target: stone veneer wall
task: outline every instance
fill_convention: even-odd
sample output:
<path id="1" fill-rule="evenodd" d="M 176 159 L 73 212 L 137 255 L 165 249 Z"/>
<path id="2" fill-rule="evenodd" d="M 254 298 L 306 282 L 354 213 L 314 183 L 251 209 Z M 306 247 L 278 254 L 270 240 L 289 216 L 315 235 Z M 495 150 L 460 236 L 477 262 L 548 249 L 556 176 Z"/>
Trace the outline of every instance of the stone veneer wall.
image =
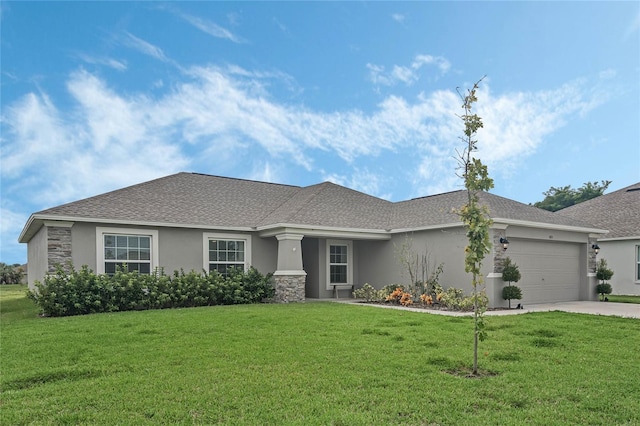
<path id="1" fill-rule="evenodd" d="M 275 283 L 275 298 L 277 303 L 304 302 L 305 300 L 305 291 L 306 275 L 274 275 Z"/>
<path id="2" fill-rule="evenodd" d="M 54 273 L 57 265 L 60 265 L 66 269 L 72 260 L 72 252 L 71 227 L 58 227 L 52 226 L 47 228 L 47 257 L 48 273 Z"/>
<path id="3" fill-rule="evenodd" d="M 502 244 L 500 242 L 500 238 L 504 236 L 504 232 L 494 231 L 493 238 L 493 250 L 494 260 L 493 258 L 494 266 L 494 273 L 502 273 L 504 260 L 507 256 L 506 251 L 502 248 Z"/>

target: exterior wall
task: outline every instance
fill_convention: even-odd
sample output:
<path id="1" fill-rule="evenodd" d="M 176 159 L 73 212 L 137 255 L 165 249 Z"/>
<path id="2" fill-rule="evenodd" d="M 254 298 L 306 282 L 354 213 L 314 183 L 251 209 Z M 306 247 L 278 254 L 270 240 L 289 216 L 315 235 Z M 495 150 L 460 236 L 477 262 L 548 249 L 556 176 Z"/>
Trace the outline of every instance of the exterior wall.
<path id="1" fill-rule="evenodd" d="M 633 240 L 603 241 L 597 242 L 601 249 L 597 257 L 606 259 L 608 267 L 615 272 L 610 281 L 613 289 L 613 294 L 622 295 L 640 295 L 640 282 L 636 278 L 636 246 L 640 245 L 640 238 Z"/>
<path id="2" fill-rule="evenodd" d="M 88 223 L 76 222 L 72 229 L 72 239 L 73 243 L 72 254 L 72 261 L 75 268 L 77 269 L 86 264 L 91 270 L 96 271 L 96 225 Z"/>
<path id="3" fill-rule="evenodd" d="M 42 282 L 48 268 L 47 245 L 47 231 L 46 227 L 42 227 L 32 238 L 28 243 L 27 247 L 28 267 L 28 285 L 29 289 L 35 289 L 34 284 L 36 280 Z"/>
<path id="4" fill-rule="evenodd" d="M 319 239 L 316 238 L 304 237 L 301 243 L 302 247 L 303 268 L 307 274 L 306 279 L 306 283 L 305 296 L 308 298 L 320 298 L 320 275 L 319 252 Z"/>
<path id="5" fill-rule="evenodd" d="M 252 264 L 257 270 L 263 274 L 271 273 L 275 272 L 277 264 L 278 246 L 278 242 L 275 237 L 267 238 L 262 238 L 255 234 L 252 237 Z"/>
<path id="6" fill-rule="evenodd" d="M 183 269 L 187 272 L 193 270 L 200 273 L 204 269 L 203 260 L 204 256 L 203 249 L 203 234 L 209 232 L 224 234 L 215 230 L 180 228 L 158 228 L 138 226 L 115 225 L 116 228 L 122 228 L 158 230 L 158 266 L 162 268 L 169 274 L 176 270 Z M 96 249 L 96 226 L 109 227 L 109 225 L 92 223 L 82 223 L 76 222 L 72 228 L 73 248 L 72 260 L 76 269 L 85 264 L 93 270 L 97 270 L 96 260 L 97 256 Z M 251 236 L 252 251 L 251 256 L 251 264 L 263 274 L 275 272 L 277 259 L 277 242 L 275 238 L 262 239 L 255 234 Z"/>
<path id="7" fill-rule="evenodd" d="M 451 286 L 464 289 L 466 293 L 471 291 L 471 276 L 464 271 L 464 249 L 467 244 L 466 236 L 464 231 L 461 227 L 442 230 L 420 231 L 410 233 L 394 234 L 390 241 L 360 241 L 358 245 L 358 279 L 356 289 L 367 283 L 378 289 L 389 284 L 409 284 L 409 276 L 398 260 L 398 250 L 405 243 L 407 236 L 411 241 L 413 253 L 421 254 L 428 253 L 430 272 L 440 263 L 444 263 L 443 270 L 439 280 L 444 289 Z M 482 268 L 487 270 L 485 276 L 494 268 L 489 260 Z"/>

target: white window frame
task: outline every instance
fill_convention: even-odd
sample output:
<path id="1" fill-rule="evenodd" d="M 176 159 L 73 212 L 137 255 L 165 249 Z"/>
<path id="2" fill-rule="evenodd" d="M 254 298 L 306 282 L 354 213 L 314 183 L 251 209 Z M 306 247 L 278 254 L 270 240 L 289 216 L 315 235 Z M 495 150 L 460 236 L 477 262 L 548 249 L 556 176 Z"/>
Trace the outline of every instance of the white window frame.
<path id="1" fill-rule="evenodd" d="M 347 289 L 352 288 L 353 284 L 353 243 L 349 240 L 326 240 L 326 290 L 333 290 L 334 288 L 341 289 Z M 331 271 L 330 252 L 331 246 L 347 246 L 347 283 L 331 283 Z"/>
<path id="2" fill-rule="evenodd" d="M 133 236 L 143 236 L 150 237 L 150 246 L 151 250 L 150 257 L 150 268 L 151 274 L 159 265 L 159 252 L 158 248 L 159 244 L 158 230 L 154 230 L 127 228 L 96 227 L 96 272 L 99 274 L 104 274 L 106 260 L 104 257 L 104 235 L 110 235 Z"/>
<path id="3" fill-rule="evenodd" d="M 247 234 L 238 234 L 216 233 L 203 233 L 203 268 L 208 274 L 210 269 L 209 252 L 209 241 L 212 240 L 239 241 L 244 241 L 245 252 L 244 255 L 244 271 L 248 270 L 251 265 L 251 255 L 252 251 L 251 246 L 251 235 Z"/>

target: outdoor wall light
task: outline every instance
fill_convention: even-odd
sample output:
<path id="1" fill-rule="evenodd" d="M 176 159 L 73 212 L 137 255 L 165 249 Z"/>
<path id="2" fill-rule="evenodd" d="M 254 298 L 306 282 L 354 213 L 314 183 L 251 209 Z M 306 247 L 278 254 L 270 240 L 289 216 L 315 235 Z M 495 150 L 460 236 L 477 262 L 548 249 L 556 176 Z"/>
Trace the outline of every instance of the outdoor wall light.
<path id="1" fill-rule="evenodd" d="M 597 244 L 593 244 L 591 248 L 593 249 L 596 255 L 599 253 L 600 248 Z"/>
<path id="2" fill-rule="evenodd" d="M 502 243 L 503 250 L 507 250 L 509 243 L 509 242 L 505 236 L 505 238 L 501 237 L 500 240 L 501 245 Z"/>

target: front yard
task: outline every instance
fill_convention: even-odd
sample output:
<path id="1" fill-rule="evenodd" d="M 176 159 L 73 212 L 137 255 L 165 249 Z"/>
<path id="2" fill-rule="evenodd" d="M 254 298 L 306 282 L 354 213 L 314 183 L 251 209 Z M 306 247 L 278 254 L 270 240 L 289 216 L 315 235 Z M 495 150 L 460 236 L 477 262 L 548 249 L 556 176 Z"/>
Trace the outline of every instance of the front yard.
<path id="1" fill-rule="evenodd" d="M 640 320 L 552 312 L 486 318 L 489 336 L 481 345 L 480 367 L 496 374 L 476 380 L 448 374 L 449 370 L 472 364 L 472 319 L 324 302 L 299 304 L 228 306 L 118 313 L 58 318 L 38 318 L 35 306 L 24 297 L 24 286 L 0 286 L 1 424 L 323 424 L 344 425 L 399 424 L 432 425 L 499 424 L 640 424 L 640 365 L 637 361 L 640 338 Z"/>

